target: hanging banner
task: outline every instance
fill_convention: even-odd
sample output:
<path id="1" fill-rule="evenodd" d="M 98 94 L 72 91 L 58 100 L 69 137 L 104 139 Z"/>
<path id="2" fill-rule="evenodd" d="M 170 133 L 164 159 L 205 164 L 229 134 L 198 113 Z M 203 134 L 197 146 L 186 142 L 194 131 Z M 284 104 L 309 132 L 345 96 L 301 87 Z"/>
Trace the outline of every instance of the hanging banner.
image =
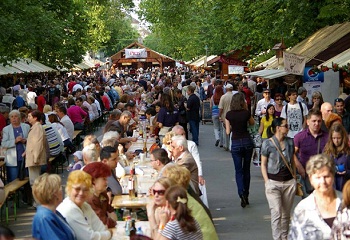
<path id="1" fill-rule="evenodd" d="M 228 65 L 228 74 L 242 74 L 246 73 L 244 71 L 244 66 L 230 65 Z"/>
<path id="2" fill-rule="evenodd" d="M 284 62 L 284 70 L 289 73 L 297 75 L 303 75 L 306 61 L 306 58 L 302 56 L 284 52 L 283 56 Z"/>
<path id="3" fill-rule="evenodd" d="M 147 52 L 145 48 L 141 49 L 125 49 L 125 58 L 129 59 L 132 58 L 147 58 Z"/>
<path id="4" fill-rule="evenodd" d="M 303 80 L 304 83 L 309 82 L 324 82 L 324 74 L 321 70 L 321 72 L 317 72 L 311 67 L 305 67 L 304 73 Z"/>
<path id="5" fill-rule="evenodd" d="M 219 61 L 220 62 L 225 63 L 229 65 L 247 66 L 247 63 L 245 62 L 243 62 L 239 60 L 231 58 L 221 55 Z"/>

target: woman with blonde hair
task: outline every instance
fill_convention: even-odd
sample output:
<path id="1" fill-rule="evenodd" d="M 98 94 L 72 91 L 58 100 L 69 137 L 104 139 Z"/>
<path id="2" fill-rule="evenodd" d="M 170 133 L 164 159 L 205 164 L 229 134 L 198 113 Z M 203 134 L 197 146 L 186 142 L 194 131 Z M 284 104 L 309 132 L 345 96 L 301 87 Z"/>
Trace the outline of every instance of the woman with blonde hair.
<path id="1" fill-rule="evenodd" d="M 167 189 L 175 184 L 175 183 L 172 179 L 163 177 L 156 180 L 156 181 L 153 186 L 151 191 L 151 195 L 153 195 L 153 197 L 151 201 L 147 204 L 147 214 L 150 224 L 153 238 L 155 237 L 160 223 L 159 214 L 161 210 L 166 204 L 165 193 Z"/>
<path id="2" fill-rule="evenodd" d="M 32 234 L 33 238 L 40 240 L 53 239 L 51 240 L 58 239 L 56 240 L 63 239 L 72 240 L 76 239 L 75 234 L 73 230 L 59 212 L 56 211 L 57 206 L 62 202 L 62 192 L 61 179 L 59 175 L 55 174 L 50 174 L 44 173 L 35 180 L 32 189 L 33 195 L 36 201 L 36 202 L 40 204 L 37 208 L 37 211 L 33 219 L 32 228 Z"/>
<path id="3" fill-rule="evenodd" d="M 75 232 L 77 240 L 98 239 L 102 240 L 106 240 L 110 239 L 112 235 L 112 231 L 108 229 L 98 217 L 92 207 L 85 201 L 90 197 L 92 185 L 92 177 L 87 173 L 83 171 L 74 171 L 69 174 L 67 181 L 66 189 L 66 193 L 67 197 L 63 201 L 57 208 L 57 209 L 63 216 Z"/>
<path id="4" fill-rule="evenodd" d="M 323 97 L 321 92 L 317 91 L 316 91 L 312 93 L 312 106 L 311 104 L 310 109 L 315 109 L 313 108 L 320 110 L 321 106 L 324 102 Z"/>

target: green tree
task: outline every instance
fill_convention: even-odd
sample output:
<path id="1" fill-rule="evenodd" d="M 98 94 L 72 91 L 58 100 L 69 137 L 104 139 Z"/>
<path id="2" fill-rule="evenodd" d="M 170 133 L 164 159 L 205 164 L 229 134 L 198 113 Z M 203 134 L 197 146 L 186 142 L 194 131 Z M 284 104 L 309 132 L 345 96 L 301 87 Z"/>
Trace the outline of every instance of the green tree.
<path id="1" fill-rule="evenodd" d="M 316 1 L 298 0 L 262 0 L 258 1 L 252 0 L 233 1 L 221 0 L 182 0 L 178 1 L 172 0 L 144 0 L 141 5 L 140 16 L 152 24 L 153 33 L 160 41 L 157 45 L 171 56 L 184 59 L 190 59 L 196 56 L 204 54 L 203 46 L 207 45 L 211 54 L 218 54 L 227 53 L 233 50 L 246 50 L 248 54 L 254 55 L 272 48 L 283 37 L 287 46 L 293 46 L 297 43 L 322 27 L 349 20 L 350 0 L 320 0 Z"/>

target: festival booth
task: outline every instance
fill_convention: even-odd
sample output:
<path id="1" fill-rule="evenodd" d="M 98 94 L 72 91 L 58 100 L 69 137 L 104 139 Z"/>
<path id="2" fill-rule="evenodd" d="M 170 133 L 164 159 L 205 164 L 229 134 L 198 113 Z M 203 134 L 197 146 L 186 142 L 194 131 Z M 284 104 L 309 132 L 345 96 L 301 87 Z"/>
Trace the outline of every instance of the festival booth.
<path id="1" fill-rule="evenodd" d="M 311 94 L 315 91 L 320 91 L 322 94 L 325 101 L 333 102 L 340 94 L 339 89 L 343 75 L 339 73 L 346 67 L 344 66 L 340 68 L 338 63 L 329 61 L 335 61 L 334 57 L 346 51 L 350 48 L 350 22 L 343 23 L 325 27 L 316 32 L 295 46 L 288 50 L 284 51 L 283 58 L 274 57 L 268 60 L 268 63 L 265 70 L 259 71 L 258 73 L 254 72 L 247 74 L 266 78 L 267 79 L 272 79 L 277 78 L 274 76 L 283 77 L 287 83 L 298 83 L 298 80 L 302 81 L 302 86 L 306 88 L 308 92 L 308 98 L 311 99 Z M 269 73 L 266 71 L 270 71 L 269 74 L 264 76 L 262 73 Z M 346 69 L 349 70 L 349 65 Z"/>
<path id="2" fill-rule="evenodd" d="M 220 55 L 208 61 L 207 64 L 212 67 L 212 70 L 218 71 L 221 78 L 226 80 L 230 77 L 229 76 L 233 77 L 237 75 L 237 74 L 241 74 L 245 73 L 245 70 L 247 66 L 246 62 L 241 61 L 241 55 L 242 51 L 235 51 L 228 56 L 224 55 Z"/>
<path id="3" fill-rule="evenodd" d="M 129 67 L 127 68 L 137 69 L 141 68 L 145 69 L 150 68 L 156 66 L 161 68 L 168 67 L 175 67 L 176 61 L 168 56 L 164 55 L 146 47 L 138 42 L 134 42 L 110 57 L 114 68 L 122 68 Z"/>

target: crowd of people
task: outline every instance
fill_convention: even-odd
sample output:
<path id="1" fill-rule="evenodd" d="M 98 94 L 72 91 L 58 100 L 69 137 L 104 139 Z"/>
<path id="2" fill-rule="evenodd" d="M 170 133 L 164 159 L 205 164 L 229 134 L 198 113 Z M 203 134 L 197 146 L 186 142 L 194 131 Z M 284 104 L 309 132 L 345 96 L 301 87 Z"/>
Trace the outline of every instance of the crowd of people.
<path id="1" fill-rule="evenodd" d="M 184 68 L 154 68 L 133 70 L 128 68 L 91 72 L 77 72 L 47 80 L 30 80 L 21 78 L 12 86 L 0 87 L 0 116 L 1 146 L 5 155 L 7 183 L 19 178 L 24 169 L 29 179 L 29 184 L 23 192 L 23 200 L 38 210 L 33 221 L 33 237 L 39 239 L 110 239 L 118 217 L 111 205 L 111 198 L 124 192 L 119 179 L 130 171 L 130 162 L 136 154 L 127 151 L 131 143 L 137 140 L 132 133 L 146 121 L 149 136 L 157 138 L 157 147 L 150 153 L 151 165 L 159 175 L 149 193 L 155 196 L 146 208 L 153 239 L 218 239 L 208 206 L 206 195 L 202 193 L 205 183 L 198 147 L 201 143 L 199 135 L 199 123 L 201 119 L 203 101 L 209 101 L 212 115 L 214 141 L 213 147 L 231 152 L 235 170 L 235 177 L 241 208 L 249 205 L 251 161 L 261 169 L 265 185 L 266 198 L 271 212 L 271 226 L 273 239 L 307 239 L 313 237 L 317 239 L 340 239 L 346 235 L 349 203 L 350 151 L 348 136 L 350 129 L 349 99 L 337 98 L 334 103 L 324 102 L 320 92 L 314 92 L 309 104 L 305 88 L 289 88 L 280 81 L 273 85 L 260 78 L 240 76 L 223 81 L 208 73 L 192 72 Z M 53 174 L 52 159 L 59 159 L 65 152 L 74 155 L 74 162 L 67 167 L 69 174 L 63 199 L 60 176 Z M 303 199 L 292 213 L 295 194 L 300 182 L 303 190 Z M 73 143 L 75 130 L 82 131 L 84 138 L 80 152 Z M 104 115 L 109 117 L 103 128 L 103 133 L 100 137 L 93 134 L 93 126 L 103 121 Z M 343 191 L 343 200 L 339 191 Z"/>

